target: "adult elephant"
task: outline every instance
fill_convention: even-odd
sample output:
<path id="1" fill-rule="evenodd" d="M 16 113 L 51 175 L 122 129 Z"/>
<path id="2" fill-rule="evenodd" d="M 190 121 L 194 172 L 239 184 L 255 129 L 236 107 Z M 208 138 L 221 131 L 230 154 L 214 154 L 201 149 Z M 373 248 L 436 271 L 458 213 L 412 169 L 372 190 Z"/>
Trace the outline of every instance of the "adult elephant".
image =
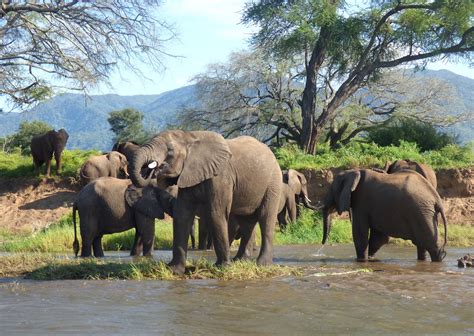
<path id="1" fill-rule="evenodd" d="M 128 161 L 130 161 L 134 154 L 135 150 L 136 150 L 140 147 L 137 142 L 131 141 L 127 141 L 123 142 L 119 141 L 120 142 L 116 142 L 113 146 L 112 151 L 116 151 L 125 155 Z"/>
<path id="2" fill-rule="evenodd" d="M 160 133 L 136 151 L 130 163 L 130 176 L 134 184 L 140 187 L 145 187 L 150 183 L 152 176 L 156 176 L 159 183 L 177 184 L 179 188 L 176 210 L 174 218 L 173 245 L 173 257 L 169 265 L 175 273 L 182 274 L 185 269 L 188 236 L 197 208 L 201 209 L 200 213 L 211 228 L 218 266 L 230 262 L 228 231 L 228 219 L 232 214 L 241 217 L 242 237 L 236 259 L 241 259 L 257 221 L 259 222 L 262 234 L 262 242 L 257 264 L 266 265 L 272 263 L 274 226 L 276 221 L 282 182 L 281 171 L 274 155 L 267 146 L 251 137 L 244 136 L 226 141 L 218 132 L 198 131 L 187 132 L 179 130 L 173 130 Z M 140 174 L 147 166 L 150 170 L 145 177 Z"/>
<path id="3" fill-rule="evenodd" d="M 393 162 L 388 161 L 383 169 L 389 174 L 397 172 L 404 169 L 408 169 L 413 170 L 419 173 L 427 179 L 436 190 L 437 186 L 437 180 L 435 171 L 428 165 L 409 160 L 397 160 Z"/>
<path id="4" fill-rule="evenodd" d="M 353 238 L 357 255 L 357 260 L 362 261 L 372 259 L 379 248 L 388 242 L 390 236 L 410 240 L 417 246 L 418 260 L 425 260 L 427 250 L 432 261 L 441 261 L 445 255 L 444 247 L 446 243 L 447 235 L 446 219 L 440 196 L 429 182 L 417 172 L 410 170 L 403 170 L 392 174 L 388 174 L 370 170 L 350 170 L 337 175 L 323 201 L 323 245 L 326 241 L 330 230 L 330 213 L 335 209 L 340 214 L 344 211 L 351 211 Z M 445 230 L 444 244 L 441 248 L 438 243 L 437 213 L 441 214 Z"/>
<path id="5" fill-rule="evenodd" d="M 112 151 L 106 154 L 94 156 L 90 157 L 82 166 L 80 171 L 80 175 L 81 183 L 84 185 L 100 177 L 117 177 L 121 170 L 128 177 L 128 172 L 127 168 L 128 164 L 127 158 L 122 154 L 116 151 Z"/>
<path id="6" fill-rule="evenodd" d="M 46 162 L 46 173 L 47 177 L 50 177 L 51 165 L 53 154 L 56 162 L 56 174 L 60 176 L 62 166 L 61 157 L 69 136 L 65 129 L 61 129 L 57 131 L 52 130 L 40 135 L 35 136 L 31 139 L 30 146 L 36 175 L 39 175 L 39 171 L 41 166 Z"/>
<path id="7" fill-rule="evenodd" d="M 90 257 L 92 248 L 95 257 L 104 257 L 101 241 L 103 235 L 125 231 L 132 228 L 136 229 L 135 238 L 131 252 L 131 256 L 138 256 L 143 252 L 143 256 L 150 256 L 153 250 L 155 234 L 155 218 L 164 219 L 164 212 L 172 216 L 175 199 L 168 192 L 152 186 L 144 188 L 135 188 L 129 180 L 107 177 L 102 177 L 91 182 L 82 189 L 73 205 L 74 240 L 73 247 L 76 257 L 80 248 L 76 232 L 76 212 L 79 212 L 82 243 L 81 257 Z"/>

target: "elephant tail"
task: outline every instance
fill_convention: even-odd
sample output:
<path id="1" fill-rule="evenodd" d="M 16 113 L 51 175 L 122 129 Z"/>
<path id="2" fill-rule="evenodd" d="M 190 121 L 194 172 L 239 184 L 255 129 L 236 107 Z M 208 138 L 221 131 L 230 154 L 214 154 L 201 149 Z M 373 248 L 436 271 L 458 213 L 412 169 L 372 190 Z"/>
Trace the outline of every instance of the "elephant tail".
<path id="1" fill-rule="evenodd" d="M 436 211 L 435 215 L 436 217 L 438 213 L 440 213 L 443 221 L 444 229 L 444 239 L 443 250 L 447 243 L 447 221 L 445 213 L 443 208 L 442 205 L 438 204 L 436 204 L 435 207 L 435 211 Z"/>
<path id="2" fill-rule="evenodd" d="M 76 222 L 76 218 L 77 206 L 75 202 L 73 205 L 73 218 L 74 232 L 74 236 L 73 249 L 76 257 L 77 257 L 79 250 L 79 243 L 77 237 Z"/>

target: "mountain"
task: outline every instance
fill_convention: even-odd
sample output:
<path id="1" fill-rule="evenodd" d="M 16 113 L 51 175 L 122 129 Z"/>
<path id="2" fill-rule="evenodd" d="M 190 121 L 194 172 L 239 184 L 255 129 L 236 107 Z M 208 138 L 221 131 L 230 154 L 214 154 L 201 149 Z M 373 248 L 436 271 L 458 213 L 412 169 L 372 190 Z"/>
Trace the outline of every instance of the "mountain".
<path id="1" fill-rule="evenodd" d="M 65 128 L 70 135 L 67 147 L 84 149 L 93 148 L 104 150 L 111 150 L 113 133 L 109 130 L 110 126 L 107 121 L 109 112 L 126 108 L 133 108 L 141 111 L 144 115 L 145 126 L 158 132 L 167 126 L 176 122 L 176 115 L 183 106 L 195 106 L 197 102 L 196 89 L 194 84 L 156 95 L 121 96 L 113 94 L 88 96 L 69 93 L 56 96 L 47 101 L 41 103 L 29 111 L 21 113 L 0 113 L 0 137 L 16 132 L 21 121 L 28 120 L 42 120 L 56 128 Z M 474 114 L 474 79 L 458 75 L 446 70 L 425 70 L 416 74 L 420 79 L 420 83 L 426 78 L 436 78 L 444 80 L 454 87 L 459 97 L 458 101 L 453 109 L 453 114 L 469 112 Z M 463 143 L 474 141 L 474 120 L 457 124 L 447 129 L 458 134 Z"/>
<path id="2" fill-rule="evenodd" d="M 144 123 L 147 127 L 158 131 L 175 122 L 175 116 L 180 107 L 195 101 L 194 86 L 187 86 L 157 95 L 146 95 L 122 96 L 113 94 L 86 96 L 79 94 L 68 93 L 56 96 L 23 113 L 0 113 L 0 137 L 16 132 L 20 123 L 25 120 L 42 120 L 57 129 L 65 128 L 70 136 L 68 141 L 67 148 L 78 148 L 82 149 L 93 148 L 104 150 L 109 150 L 112 146 L 113 132 L 109 131 L 110 126 L 107 121 L 108 115 L 111 111 L 127 108 L 134 108 L 144 113 Z"/>

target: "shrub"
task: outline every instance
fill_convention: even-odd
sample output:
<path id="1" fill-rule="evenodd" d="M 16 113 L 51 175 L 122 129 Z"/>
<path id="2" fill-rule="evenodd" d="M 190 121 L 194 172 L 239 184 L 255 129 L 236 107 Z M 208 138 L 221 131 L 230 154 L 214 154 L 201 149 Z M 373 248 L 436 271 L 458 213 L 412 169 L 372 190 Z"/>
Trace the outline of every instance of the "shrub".
<path id="1" fill-rule="evenodd" d="M 8 152 L 18 147 L 23 155 L 29 155 L 31 151 L 30 148 L 31 137 L 38 135 L 43 134 L 54 128 L 47 123 L 40 121 L 34 121 L 30 122 L 24 121 L 20 123 L 18 132 L 10 136 L 10 140 L 5 149 Z"/>
<path id="2" fill-rule="evenodd" d="M 366 136 L 369 141 L 381 146 L 400 145 L 401 141 L 416 143 L 421 150 L 421 151 L 438 150 L 448 145 L 456 144 L 457 140 L 456 137 L 440 131 L 430 124 L 410 119 L 399 119 L 388 126 L 383 128 L 368 131 Z"/>

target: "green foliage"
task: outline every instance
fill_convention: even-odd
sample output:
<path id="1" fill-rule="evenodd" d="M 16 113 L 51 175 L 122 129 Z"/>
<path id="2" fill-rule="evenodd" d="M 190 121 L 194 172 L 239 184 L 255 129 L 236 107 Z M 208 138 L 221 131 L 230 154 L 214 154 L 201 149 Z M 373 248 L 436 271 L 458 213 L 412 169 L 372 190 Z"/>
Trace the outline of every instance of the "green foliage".
<path id="1" fill-rule="evenodd" d="M 417 144 L 421 151 L 438 150 L 448 145 L 456 144 L 456 137 L 440 131 L 428 123 L 418 121 L 410 119 L 402 119 L 395 121 L 386 127 L 369 130 L 367 134 L 367 139 L 381 146 L 399 145 L 401 141 L 413 142 Z"/>
<path id="2" fill-rule="evenodd" d="M 33 136 L 40 135 L 45 133 L 53 129 L 53 127 L 44 122 L 40 121 L 34 121 L 30 122 L 28 121 L 24 121 L 20 123 L 19 129 L 17 132 L 10 136 L 9 142 L 4 151 L 10 152 L 15 148 L 19 148 L 20 152 L 24 155 L 29 155 L 31 152 L 30 147 L 30 143 Z"/>
<path id="3" fill-rule="evenodd" d="M 21 155 L 17 149 L 11 153 L 0 153 L 0 176 L 9 178 L 20 177 L 34 177 L 34 170 L 32 158 L 28 156 Z M 85 151 L 81 150 L 64 150 L 62 154 L 62 159 L 63 167 L 62 176 L 69 177 L 75 177 L 82 164 L 91 156 L 100 154 L 100 152 L 93 150 L 89 150 Z M 54 165 L 54 158 L 53 163 Z"/>
<path id="4" fill-rule="evenodd" d="M 301 208 L 301 215 L 295 223 L 290 223 L 286 229 L 282 232 L 278 232 L 275 238 L 275 244 L 281 245 L 288 244 L 319 244 L 322 242 L 323 232 L 322 218 L 320 214 L 304 208 Z M 346 220 L 333 219 L 332 226 L 329 238 L 329 243 L 352 243 L 352 234 L 350 222 Z"/>
<path id="5" fill-rule="evenodd" d="M 346 169 L 358 167 L 383 167 L 387 161 L 393 161 L 399 159 L 409 159 L 428 164 L 437 169 L 441 168 L 470 167 L 474 165 L 474 154 L 471 146 L 465 146 L 449 145 L 437 151 L 431 151 L 421 152 L 416 144 L 402 141 L 399 146 L 388 146 L 384 147 L 371 143 L 360 143 L 355 141 L 334 151 L 330 149 L 328 144 L 320 144 L 317 155 L 304 154 L 296 145 L 290 145 L 276 149 L 275 153 L 282 169 L 320 169 L 339 168 Z"/>
<path id="6" fill-rule="evenodd" d="M 130 108 L 126 108 L 126 109 L 115 111 L 110 112 L 107 120 L 110 124 L 111 128 L 110 128 L 115 134 L 114 142 L 121 141 L 128 141 L 132 140 L 140 143 L 144 141 L 147 136 L 142 123 L 144 117 L 143 113 L 137 110 Z"/>

